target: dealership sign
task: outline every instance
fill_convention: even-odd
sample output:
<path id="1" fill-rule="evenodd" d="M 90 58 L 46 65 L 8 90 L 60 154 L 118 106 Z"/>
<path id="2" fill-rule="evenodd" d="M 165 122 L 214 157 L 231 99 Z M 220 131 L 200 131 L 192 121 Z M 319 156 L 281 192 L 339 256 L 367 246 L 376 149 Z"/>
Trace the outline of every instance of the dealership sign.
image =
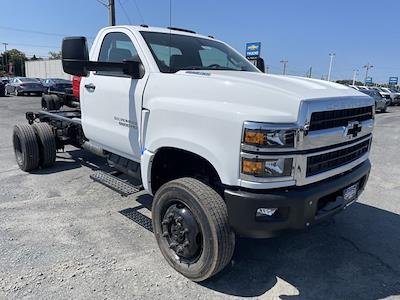
<path id="1" fill-rule="evenodd" d="M 397 85 L 398 83 L 398 77 L 389 77 L 389 84 L 392 85 Z"/>
<path id="2" fill-rule="evenodd" d="M 256 58 L 260 56 L 261 44 L 260 42 L 253 42 L 251 43 L 247 43 L 246 46 L 246 57 L 249 58 Z"/>
<path id="3" fill-rule="evenodd" d="M 373 82 L 372 77 L 367 77 L 365 80 L 365 84 L 372 84 Z"/>

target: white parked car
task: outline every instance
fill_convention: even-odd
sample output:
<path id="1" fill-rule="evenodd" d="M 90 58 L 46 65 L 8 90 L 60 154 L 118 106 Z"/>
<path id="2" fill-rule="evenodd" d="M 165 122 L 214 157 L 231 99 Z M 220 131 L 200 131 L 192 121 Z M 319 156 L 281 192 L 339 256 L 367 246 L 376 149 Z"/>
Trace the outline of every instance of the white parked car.
<path id="1" fill-rule="evenodd" d="M 400 92 L 399 92 L 395 90 L 390 88 L 386 88 L 382 87 L 381 90 L 382 90 L 390 95 L 390 104 L 393 105 L 400 105 Z"/>

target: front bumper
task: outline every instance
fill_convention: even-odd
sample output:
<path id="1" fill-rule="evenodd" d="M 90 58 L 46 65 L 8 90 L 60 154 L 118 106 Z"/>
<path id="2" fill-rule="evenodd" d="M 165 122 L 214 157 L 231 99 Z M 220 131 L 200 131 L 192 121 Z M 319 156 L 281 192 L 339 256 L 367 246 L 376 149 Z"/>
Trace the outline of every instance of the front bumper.
<path id="1" fill-rule="evenodd" d="M 225 199 L 227 206 L 230 225 L 237 234 L 244 237 L 259 238 L 266 238 L 271 237 L 283 231 L 291 229 L 302 229 L 319 222 L 343 210 L 347 205 L 341 196 L 344 189 L 358 182 L 359 184 L 359 190 L 358 195 L 362 192 L 368 179 L 371 165 L 368 160 L 349 171 L 344 174 L 312 184 L 304 186 L 279 189 L 275 189 L 254 192 L 256 191 L 226 189 L 224 193 Z M 256 212 L 258 208 L 279 208 L 278 213 L 270 218 L 261 219 L 256 218 Z"/>

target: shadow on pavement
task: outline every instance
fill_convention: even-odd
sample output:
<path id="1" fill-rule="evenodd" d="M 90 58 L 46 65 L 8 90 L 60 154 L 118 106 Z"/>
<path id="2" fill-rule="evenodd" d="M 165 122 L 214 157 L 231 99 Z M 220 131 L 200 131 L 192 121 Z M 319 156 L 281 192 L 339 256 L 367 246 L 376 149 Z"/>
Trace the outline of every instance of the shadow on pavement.
<path id="1" fill-rule="evenodd" d="M 362 204 L 357 203 L 327 223 L 316 226 L 307 232 L 289 234 L 272 239 L 264 240 L 238 239 L 232 265 L 219 275 L 201 284 L 206 287 L 225 294 L 245 297 L 260 296 L 273 288 L 273 295 L 278 295 L 282 299 L 376 299 L 400 294 L 400 216 L 393 213 Z"/>
<path id="2" fill-rule="evenodd" d="M 36 170 L 30 173 L 37 174 L 49 174 L 61 172 L 68 170 L 80 168 L 82 166 L 87 167 L 94 171 L 98 170 L 109 171 L 114 170 L 106 164 L 106 160 L 96 155 L 81 149 L 77 149 L 75 150 L 71 150 L 57 153 L 57 159 L 55 163 L 51 168 L 41 169 Z"/>

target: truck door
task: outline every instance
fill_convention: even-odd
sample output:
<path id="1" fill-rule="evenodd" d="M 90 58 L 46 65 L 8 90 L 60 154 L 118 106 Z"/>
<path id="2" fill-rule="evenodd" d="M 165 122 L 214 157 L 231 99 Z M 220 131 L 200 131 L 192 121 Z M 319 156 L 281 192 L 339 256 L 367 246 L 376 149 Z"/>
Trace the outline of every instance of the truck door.
<path id="1" fill-rule="evenodd" d="M 88 77 L 82 78 L 81 87 L 81 98 L 82 124 L 85 135 L 88 139 L 101 145 L 104 149 L 139 162 L 141 153 L 139 142 L 139 131 L 143 90 L 146 80 L 147 75 L 140 79 L 133 79 L 121 72 L 97 71 L 99 72 L 91 72 Z M 107 62 L 122 62 L 126 59 L 140 59 L 137 51 L 129 32 L 123 32 L 120 28 L 118 32 L 109 32 L 105 34 L 101 44 L 93 55 L 97 56 L 90 59 Z"/>

